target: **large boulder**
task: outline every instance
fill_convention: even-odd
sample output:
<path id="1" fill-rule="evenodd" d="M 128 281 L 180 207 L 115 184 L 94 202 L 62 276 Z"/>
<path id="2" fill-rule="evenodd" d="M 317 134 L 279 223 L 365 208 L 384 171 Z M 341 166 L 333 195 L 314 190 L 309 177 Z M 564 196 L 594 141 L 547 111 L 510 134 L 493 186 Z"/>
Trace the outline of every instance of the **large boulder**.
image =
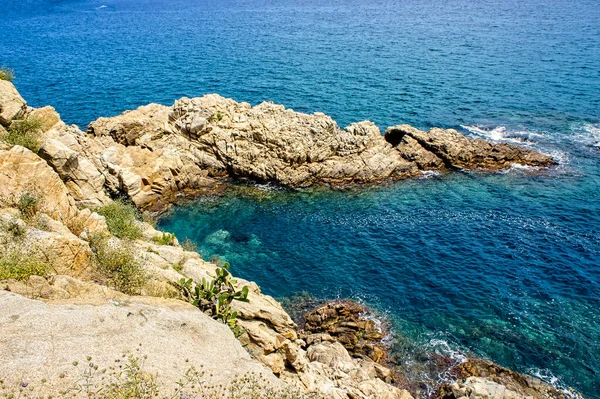
<path id="1" fill-rule="evenodd" d="M 27 105 L 25 101 L 21 96 L 12 83 L 4 80 L 0 80 L 0 125 L 9 126 L 13 119 L 17 119 L 24 115 L 27 109 Z"/>
<path id="2" fill-rule="evenodd" d="M 108 198 L 104 193 L 105 177 L 95 166 L 89 159 L 74 150 L 59 140 L 51 138 L 45 141 L 37 154 L 46 161 L 56 171 L 69 189 L 75 200 L 92 206 L 98 206 L 108 202 Z"/>
<path id="3" fill-rule="evenodd" d="M 37 198 L 40 212 L 44 213 L 72 229 L 81 222 L 79 212 L 70 193 L 57 173 L 40 157 L 24 147 L 16 146 L 7 151 L 0 150 L 0 199 L 8 205 L 18 202 L 21 195 L 28 194 Z"/>

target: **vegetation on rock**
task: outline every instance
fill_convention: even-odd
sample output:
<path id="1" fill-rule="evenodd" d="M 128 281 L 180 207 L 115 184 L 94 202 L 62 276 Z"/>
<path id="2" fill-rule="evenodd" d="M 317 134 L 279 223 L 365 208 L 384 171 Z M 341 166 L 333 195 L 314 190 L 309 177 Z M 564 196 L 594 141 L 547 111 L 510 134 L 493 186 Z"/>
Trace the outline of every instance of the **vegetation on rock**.
<path id="1" fill-rule="evenodd" d="M 30 255 L 18 249 L 14 249 L 4 252 L 4 248 L 2 248 L 2 253 L 0 253 L 0 280 L 14 279 L 19 280 L 27 280 L 31 275 L 44 276 L 48 275 L 51 270 L 51 268 L 49 264 Z"/>
<path id="2" fill-rule="evenodd" d="M 249 288 L 245 286 L 240 290 L 236 290 L 237 280 L 233 278 L 228 270 L 230 266 L 229 263 L 225 263 L 222 267 L 218 267 L 215 272 L 216 275 L 211 279 L 203 278 L 201 284 L 194 283 L 193 279 L 188 279 L 182 278 L 178 284 L 184 298 L 202 311 L 215 319 L 227 324 L 237 337 L 243 333 L 236 322 L 237 312 L 231 310 L 231 304 L 233 300 L 244 301 L 248 301 Z"/>
<path id="3" fill-rule="evenodd" d="M 4 135 L 3 140 L 10 145 L 19 145 L 27 148 L 36 153 L 37 153 L 41 146 L 42 142 L 41 136 L 42 132 L 41 131 L 42 123 L 38 118 L 32 117 L 25 118 L 27 119 L 13 121 L 7 129 L 7 134 Z"/>
<path id="4" fill-rule="evenodd" d="M 105 217 L 107 226 L 110 232 L 117 237 L 121 238 L 134 240 L 142 237 L 142 230 L 138 223 L 138 211 L 133 207 L 120 200 L 116 200 L 108 204 L 103 206 L 96 210 L 97 213 Z"/>
<path id="5" fill-rule="evenodd" d="M 156 375 L 144 370 L 144 361 L 146 357 L 129 354 L 115 360 L 112 366 L 98 365 L 89 355 L 83 362 L 73 361 L 74 372 L 80 376 L 72 385 L 51 394 L 53 387 L 46 386 L 47 380 L 35 381 L 20 380 L 10 383 L 0 378 L 0 397 L 5 398 L 37 399 L 43 397 L 59 397 L 101 399 L 152 399 L 156 398 L 173 399 L 193 398 L 202 399 L 315 399 L 320 398 L 313 394 L 304 394 L 291 387 L 274 387 L 262 374 L 250 373 L 235 377 L 227 384 L 214 384 L 207 381 L 204 366 L 190 366 L 172 388 L 161 385 Z"/>
<path id="6" fill-rule="evenodd" d="M 175 241 L 176 239 L 175 234 L 166 232 L 161 232 L 163 233 L 159 236 L 153 237 L 151 240 L 160 245 L 167 245 L 171 246 L 175 245 Z"/>
<path id="7" fill-rule="evenodd" d="M 24 218 L 29 219 L 36 215 L 40 208 L 41 202 L 40 196 L 36 193 L 28 191 L 24 191 L 26 192 L 21 193 L 16 203 L 17 207 L 20 211 Z"/>
<path id="8" fill-rule="evenodd" d="M 1 66 L 3 67 L 0 67 L 0 80 L 13 81 L 15 77 L 14 70 L 5 66 Z"/>
<path id="9" fill-rule="evenodd" d="M 112 241 L 106 237 L 93 237 L 90 244 L 95 254 L 97 269 L 100 275 L 110 286 L 116 290 L 127 294 L 134 295 L 140 294 L 142 288 L 148 280 L 148 276 L 144 269 L 136 259 L 130 246 L 125 243 Z"/>
<path id="10" fill-rule="evenodd" d="M 186 238 L 182 243 L 181 241 L 181 245 L 184 250 L 190 252 L 197 252 L 198 248 L 196 244 L 188 238 Z"/>

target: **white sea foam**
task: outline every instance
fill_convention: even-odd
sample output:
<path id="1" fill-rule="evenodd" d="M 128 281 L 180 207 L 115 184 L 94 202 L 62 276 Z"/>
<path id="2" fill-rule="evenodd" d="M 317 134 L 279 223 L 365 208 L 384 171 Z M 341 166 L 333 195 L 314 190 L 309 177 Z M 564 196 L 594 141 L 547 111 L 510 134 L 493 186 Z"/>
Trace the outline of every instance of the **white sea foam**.
<path id="1" fill-rule="evenodd" d="M 454 348 L 445 340 L 436 338 L 430 340 L 427 347 L 431 350 L 437 354 L 443 356 L 447 357 L 456 361 L 456 365 L 466 362 L 468 359 L 464 352 Z"/>
<path id="2" fill-rule="evenodd" d="M 560 379 L 547 369 L 531 368 L 526 370 L 526 373 L 539 379 L 543 381 L 552 386 L 559 391 L 564 393 L 568 397 L 574 399 L 583 399 L 582 395 L 571 388 L 565 386 Z"/>
<path id="3" fill-rule="evenodd" d="M 510 130 L 503 126 L 498 126 L 491 129 L 476 125 L 461 125 L 461 127 L 478 137 L 484 138 L 492 141 L 522 144 L 534 143 L 536 139 L 544 138 L 547 136 L 541 133 L 527 130 Z"/>
<path id="4" fill-rule="evenodd" d="M 572 131 L 575 133 L 572 137 L 573 140 L 580 143 L 585 145 L 592 146 L 600 148 L 600 124 L 577 124 L 572 127 Z"/>
<path id="5" fill-rule="evenodd" d="M 421 175 L 419 178 L 423 179 L 427 179 L 438 176 L 441 173 L 438 171 L 421 171 Z"/>
<path id="6" fill-rule="evenodd" d="M 526 173 L 531 172 L 537 171 L 541 169 L 540 167 L 525 165 L 515 163 L 513 164 L 512 164 L 510 168 L 504 171 L 500 172 L 501 173 L 522 172 Z"/>

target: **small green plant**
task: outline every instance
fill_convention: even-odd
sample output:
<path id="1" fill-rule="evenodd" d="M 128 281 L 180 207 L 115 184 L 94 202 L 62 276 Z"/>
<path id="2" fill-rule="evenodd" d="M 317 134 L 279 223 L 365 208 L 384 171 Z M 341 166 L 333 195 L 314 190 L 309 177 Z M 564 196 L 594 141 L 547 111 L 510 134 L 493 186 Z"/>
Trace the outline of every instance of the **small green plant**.
<path id="1" fill-rule="evenodd" d="M 40 197 L 35 193 L 27 191 L 21 193 L 16 203 L 17 207 L 20 211 L 24 218 L 29 219 L 36 215 L 39 210 L 41 203 Z"/>
<path id="2" fill-rule="evenodd" d="M 149 279 L 144 269 L 134 257 L 131 249 L 128 245 L 120 243 L 118 244 L 110 242 L 106 237 L 94 237 L 90 243 L 92 248 L 95 253 L 95 258 L 98 270 L 101 276 L 105 278 L 110 286 L 119 291 L 132 295 L 140 294 L 142 288 Z"/>
<path id="3" fill-rule="evenodd" d="M 95 211 L 99 214 L 105 217 L 108 229 L 114 235 L 119 238 L 131 239 L 134 240 L 142 237 L 142 230 L 138 223 L 138 211 L 133 207 L 120 200 L 116 200 L 108 204 L 103 206 Z"/>
<path id="4" fill-rule="evenodd" d="M 23 237 L 26 233 L 26 228 L 22 222 L 18 220 L 10 220 L 7 225 L 6 228 L 8 232 L 12 234 L 14 238 Z"/>
<path id="5" fill-rule="evenodd" d="M 224 115 L 219 111 L 216 111 L 218 112 L 214 114 L 209 117 L 209 121 L 221 121 L 223 119 Z"/>
<path id="6" fill-rule="evenodd" d="M 10 81 L 11 82 L 13 81 L 15 77 L 14 70 L 5 66 L 1 66 L 3 67 L 0 67 L 0 80 Z"/>
<path id="7" fill-rule="evenodd" d="M 181 261 L 174 264 L 172 265 L 173 269 L 179 273 L 182 273 L 184 267 L 184 263 L 185 262 Z"/>
<path id="8" fill-rule="evenodd" d="M 37 153 L 42 143 L 42 134 L 41 130 L 42 123 L 38 118 L 32 117 L 25 118 L 27 119 L 13 121 L 7 129 L 8 134 L 4 135 L 4 141 L 11 145 L 19 145 L 27 148 L 36 153 Z"/>
<path id="9" fill-rule="evenodd" d="M 184 298 L 198 308 L 213 318 L 227 324 L 237 337 L 243 333 L 237 324 L 236 319 L 239 314 L 231 309 L 231 302 L 235 300 L 247 302 L 248 300 L 249 289 L 245 285 L 240 291 L 236 290 L 237 280 L 233 278 L 228 270 L 230 265 L 226 263 L 221 267 L 217 268 L 212 279 L 203 278 L 201 284 L 195 284 L 192 279 L 188 279 L 182 278 L 178 284 Z"/>
<path id="10" fill-rule="evenodd" d="M 105 387 L 99 396 L 106 399 L 151 399 L 159 395 L 159 388 L 156 381 L 156 376 L 152 374 L 143 371 L 141 365 L 140 359 L 130 355 L 122 370 L 114 375 L 111 382 Z"/>
<path id="11" fill-rule="evenodd" d="M 197 248 L 198 249 L 196 244 L 188 238 L 187 238 L 181 243 L 181 247 L 186 251 L 193 252 L 197 252 Z"/>
<path id="12" fill-rule="evenodd" d="M 175 234 L 163 232 L 160 236 L 153 237 L 151 240 L 160 245 L 166 245 L 173 246 L 175 243 Z"/>
<path id="13" fill-rule="evenodd" d="M 12 250 L 6 252 L 2 249 L 2 254 L 0 254 L 0 280 L 12 279 L 21 280 L 25 280 L 33 275 L 45 277 L 50 273 L 51 269 L 49 264 L 39 259 L 24 253 L 24 251 Z"/>

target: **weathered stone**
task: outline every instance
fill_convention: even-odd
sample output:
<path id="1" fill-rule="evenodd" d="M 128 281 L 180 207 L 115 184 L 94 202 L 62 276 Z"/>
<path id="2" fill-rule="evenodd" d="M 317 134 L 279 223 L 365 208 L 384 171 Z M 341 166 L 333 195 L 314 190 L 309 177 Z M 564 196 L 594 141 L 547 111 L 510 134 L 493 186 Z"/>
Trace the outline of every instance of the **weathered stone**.
<path id="1" fill-rule="evenodd" d="M 32 109 L 27 115 L 28 118 L 34 118 L 41 123 L 40 129 L 43 133 L 49 130 L 59 123 L 62 122 L 60 116 L 52 106 L 46 106 L 41 108 L 36 109 Z"/>
<path id="2" fill-rule="evenodd" d="M 105 178 L 89 159 L 80 156 L 79 153 L 73 150 L 69 147 L 56 139 L 47 139 L 37 154 L 46 161 L 57 172 L 70 190 L 76 200 L 85 201 L 88 205 L 99 206 L 110 201 L 104 192 Z"/>
<path id="3" fill-rule="evenodd" d="M 316 361 L 324 364 L 334 369 L 339 369 L 347 372 L 356 366 L 345 348 L 338 342 L 329 342 L 325 341 L 318 344 L 311 345 L 307 351 L 307 358 L 311 361 Z"/>
<path id="4" fill-rule="evenodd" d="M 251 358 L 225 325 L 216 322 L 193 307 L 180 301 L 148 298 L 130 298 L 126 300 L 100 298 L 93 300 L 64 304 L 48 304 L 0 290 L 0 301 L 2 308 L 0 315 L 0 352 L 2 356 L 0 372 L 6 385 L 14 383 L 13 378 L 34 383 L 45 380 L 45 388 L 56 396 L 59 390 L 67 390 L 75 385 L 90 361 L 104 369 L 124 361 L 123 354 L 129 353 L 140 358 L 143 363 L 144 371 L 157 375 L 159 384 L 172 390 L 191 366 L 204 366 L 205 379 L 213 383 L 227 384 L 235 378 L 235 374 L 241 375 L 248 373 L 262 374 L 265 381 L 277 386 L 282 385 L 265 367 Z M 74 362 L 80 362 L 79 368 L 74 366 Z M 95 383 L 101 382 L 99 374 Z"/>
<path id="5" fill-rule="evenodd" d="M 531 376 L 520 374 L 497 365 L 490 361 L 478 359 L 472 359 L 455 367 L 451 370 L 458 378 L 457 383 L 443 385 L 439 387 L 435 397 L 439 399 L 479 398 L 502 399 L 567 399 L 567 395 L 542 381 Z"/>
<path id="6" fill-rule="evenodd" d="M 367 356 L 377 362 L 384 360 L 386 348 L 381 341 L 384 336 L 384 331 L 379 328 L 374 320 L 364 317 L 369 312 L 364 306 L 352 301 L 332 301 L 316 308 L 305 315 L 304 330 L 310 334 L 320 334 L 315 338 L 306 337 L 308 343 L 314 340 L 323 340 L 321 333 L 325 333 L 341 344 L 353 354 Z"/>
<path id="7" fill-rule="evenodd" d="M 143 136 L 147 135 L 154 136 L 162 134 L 165 130 L 170 108 L 157 104 L 151 104 L 132 111 L 128 111 L 118 116 L 110 118 L 100 118 L 89 125 L 87 133 L 96 136 L 110 136 L 117 142 L 127 146 L 138 144 L 138 140 Z"/>
<path id="8" fill-rule="evenodd" d="M 7 201 L 16 201 L 22 193 L 28 192 L 38 197 L 40 212 L 44 213 L 70 228 L 77 222 L 79 212 L 69 192 L 58 175 L 43 159 L 24 147 L 16 146 L 8 151 L 0 151 L 0 199 Z"/>
<path id="9" fill-rule="evenodd" d="M 17 119 L 21 117 L 25 114 L 27 107 L 25 100 L 24 100 L 11 82 L 4 80 L 0 80 L 0 125 L 7 126 L 10 124 L 13 119 Z"/>
<path id="10" fill-rule="evenodd" d="M 504 143 L 491 143 L 482 139 L 470 139 L 452 129 L 445 130 L 433 127 L 429 132 L 424 132 L 408 125 L 399 125 L 388 128 L 385 133 L 385 137 L 388 142 L 395 144 L 405 159 L 414 160 L 421 168 L 432 169 L 438 169 L 442 167 L 440 160 L 447 169 L 461 169 L 470 170 L 474 169 L 493 170 L 500 170 L 509 168 L 514 164 L 541 167 L 557 164 L 550 156 L 541 154 L 535 151 Z M 423 148 L 418 150 L 417 144 Z"/>

